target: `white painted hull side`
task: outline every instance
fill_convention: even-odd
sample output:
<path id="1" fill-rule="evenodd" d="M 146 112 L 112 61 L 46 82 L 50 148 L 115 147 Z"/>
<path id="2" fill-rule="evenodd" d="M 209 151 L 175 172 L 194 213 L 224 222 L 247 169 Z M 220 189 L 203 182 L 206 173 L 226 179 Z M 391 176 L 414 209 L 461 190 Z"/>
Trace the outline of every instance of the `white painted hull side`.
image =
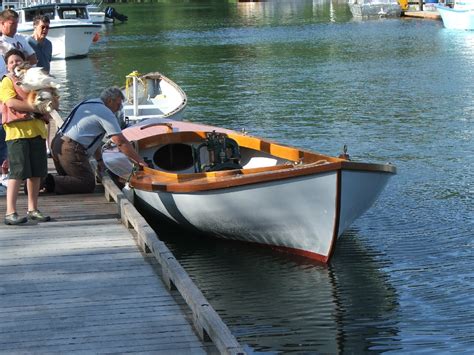
<path id="1" fill-rule="evenodd" d="M 439 5 L 436 7 L 442 18 L 444 26 L 449 29 L 466 30 L 474 30 L 474 9 L 459 10 L 450 8 L 442 5 Z"/>
<path id="2" fill-rule="evenodd" d="M 191 225 L 202 231 L 214 234 L 224 238 L 232 239 L 300 250 L 326 256 L 330 254 L 336 220 L 337 171 L 312 177 L 293 178 L 290 183 L 280 181 L 227 189 L 188 194 L 175 194 L 163 192 L 148 192 L 135 190 L 136 196 L 180 225 Z M 309 197 L 308 191 L 312 192 Z"/>
<path id="3" fill-rule="evenodd" d="M 52 42 L 53 52 L 53 59 L 64 59 L 78 57 L 83 57 L 88 55 L 95 34 L 100 30 L 101 26 L 92 24 L 75 24 L 55 25 L 52 21 L 48 36 L 48 39 Z M 23 27 L 17 31 L 25 35 L 32 33 L 32 28 Z"/>
<path id="4" fill-rule="evenodd" d="M 334 171 L 315 175 L 225 189 L 187 194 L 135 190 L 136 196 L 147 204 L 175 222 L 184 226 L 192 226 L 198 229 L 224 238 L 269 245 L 288 249 L 293 253 L 304 255 L 326 262 L 329 258 L 336 238 L 335 230 L 339 236 L 352 222 L 369 208 L 383 189 L 391 174 L 350 171 L 343 171 L 340 185 L 342 193 L 339 206 L 338 171 Z M 337 213 L 340 206 L 341 214 Z"/>
<path id="5" fill-rule="evenodd" d="M 341 185 L 341 197 L 340 220 L 338 230 L 338 236 L 341 236 L 344 231 L 358 218 L 371 207 L 385 187 L 392 175 L 387 173 L 382 173 L 366 171 L 348 170 L 342 170 Z"/>

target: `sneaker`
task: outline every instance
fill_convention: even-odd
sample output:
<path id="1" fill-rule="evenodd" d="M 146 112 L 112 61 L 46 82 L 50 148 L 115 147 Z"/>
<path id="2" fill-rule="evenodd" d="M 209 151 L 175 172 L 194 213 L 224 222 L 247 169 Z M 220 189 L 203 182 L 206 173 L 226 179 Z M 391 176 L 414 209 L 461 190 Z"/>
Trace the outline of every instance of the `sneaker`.
<path id="1" fill-rule="evenodd" d="M 39 210 L 34 210 L 32 211 L 28 211 L 27 213 L 27 217 L 30 221 L 31 220 L 42 222 L 46 222 L 51 220 L 50 216 L 46 216 L 42 214 Z"/>
<path id="2" fill-rule="evenodd" d="M 6 174 L 2 174 L 2 176 L 0 178 L 0 185 L 5 186 L 3 187 L 7 187 L 8 183 L 8 175 Z"/>
<path id="3" fill-rule="evenodd" d="M 27 222 L 27 218 L 25 217 L 19 217 L 17 213 L 15 212 L 8 215 L 5 215 L 4 223 L 7 225 L 15 225 L 22 224 Z"/>

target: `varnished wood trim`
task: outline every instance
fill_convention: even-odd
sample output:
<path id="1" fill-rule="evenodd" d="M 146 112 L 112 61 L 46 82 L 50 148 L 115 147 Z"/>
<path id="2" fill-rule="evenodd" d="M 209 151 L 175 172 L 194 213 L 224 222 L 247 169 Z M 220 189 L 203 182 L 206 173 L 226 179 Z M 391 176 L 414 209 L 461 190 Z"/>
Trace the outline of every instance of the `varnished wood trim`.
<path id="1" fill-rule="evenodd" d="M 320 173 L 324 173 L 337 170 L 341 167 L 339 163 L 311 166 L 299 166 L 291 167 L 285 166 L 277 170 L 265 170 L 254 173 L 245 173 L 245 170 L 232 170 L 233 174 L 222 174 L 210 176 L 206 173 L 190 174 L 176 174 L 164 173 L 154 170 L 153 174 L 147 169 L 136 173 L 131 180 L 132 187 L 148 191 L 163 191 L 183 193 L 210 190 L 219 189 L 285 179 L 292 178 Z"/>
<path id="2" fill-rule="evenodd" d="M 397 169 L 393 166 L 388 164 L 375 164 L 359 163 L 315 153 L 249 136 L 233 133 L 227 133 L 228 137 L 236 141 L 240 147 L 261 151 L 288 161 L 288 164 L 270 167 L 247 169 L 240 169 L 212 172 L 190 173 L 176 174 L 148 168 L 136 173 L 131 180 L 131 185 L 136 188 L 148 191 L 163 191 L 181 193 L 186 193 L 227 188 L 232 187 L 293 178 L 310 175 L 326 173 L 330 171 L 339 171 L 343 169 L 395 174 Z M 163 133 L 145 137 L 137 141 L 140 149 L 146 149 L 174 143 L 199 143 L 204 141 L 208 132 L 204 131 L 184 131 Z"/>

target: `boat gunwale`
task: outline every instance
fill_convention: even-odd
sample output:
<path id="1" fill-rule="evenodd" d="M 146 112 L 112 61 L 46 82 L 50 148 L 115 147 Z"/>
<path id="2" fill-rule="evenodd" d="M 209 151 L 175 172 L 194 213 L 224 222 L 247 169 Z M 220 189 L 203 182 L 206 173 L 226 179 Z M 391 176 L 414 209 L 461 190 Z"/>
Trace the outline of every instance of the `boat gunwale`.
<path id="1" fill-rule="evenodd" d="M 242 147 L 262 151 L 277 157 L 290 160 L 288 163 L 275 166 L 244 169 L 237 169 L 211 172 L 189 173 L 173 173 L 150 168 L 146 168 L 133 174 L 130 180 L 130 185 L 135 188 L 147 191 L 163 191 L 181 193 L 185 193 L 221 189 L 281 180 L 344 170 L 353 170 L 377 173 L 396 174 L 395 166 L 387 164 L 356 162 L 320 154 L 285 145 L 256 137 L 233 133 L 225 133 L 228 137 L 234 139 Z M 199 142 L 204 140 L 208 131 L 176 131 L 175 132 L 161 133 L 145 137 L 137 140 L 139 149 L 151 148 L 155 146 L 179 142 Z M 309 163 L 300 163 L 305 160 Z M 260 149 L 255 148 L 256 143 Z"/>

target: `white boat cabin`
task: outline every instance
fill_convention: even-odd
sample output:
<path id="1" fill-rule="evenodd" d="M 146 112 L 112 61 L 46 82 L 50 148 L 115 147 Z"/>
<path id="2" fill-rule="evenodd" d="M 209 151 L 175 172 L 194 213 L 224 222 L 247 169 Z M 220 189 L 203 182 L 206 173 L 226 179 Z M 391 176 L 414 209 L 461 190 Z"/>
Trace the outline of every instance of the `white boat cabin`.
<path id="1" fill-rule="evenodd" d="M 45 15 L 49 17 L 51 21 L 64 20 L 74 20 L 82 22 L 90 23 L 91 21 L 86 3 L 59 2 L 39 0 L 40 1 L 34 1 L 24 0 L 16 1 L 4 0 L 2 4 L 2 9 L 12 9 L 18 12 L 20 16 L 19 23 L 25 23 L 32 22 L 35 16 L 40 15 Z"/>

